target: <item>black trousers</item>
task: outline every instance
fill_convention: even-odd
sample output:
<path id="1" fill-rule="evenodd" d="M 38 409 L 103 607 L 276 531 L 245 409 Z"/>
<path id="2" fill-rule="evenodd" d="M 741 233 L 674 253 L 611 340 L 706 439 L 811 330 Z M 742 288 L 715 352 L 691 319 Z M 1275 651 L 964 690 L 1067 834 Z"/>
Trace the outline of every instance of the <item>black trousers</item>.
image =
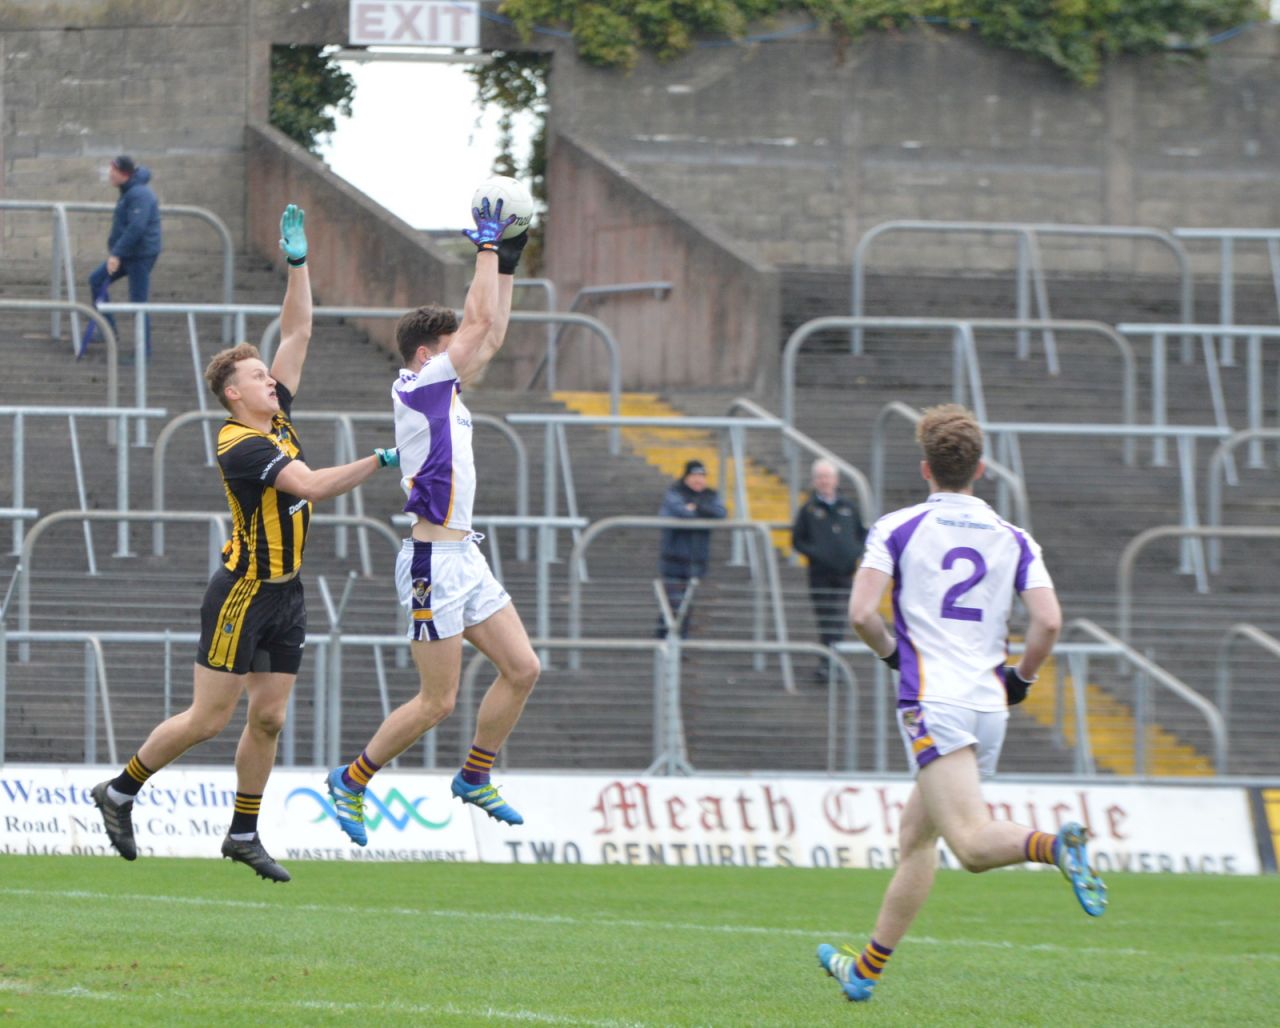
<path id="1" fill-rule="evenodd" d="M 677 615 L 690 583 L 690 578 L 664 576 L 663 583 L 665 593 L 673 615 Z M 691 600 L 685 613 L 685 617 L 680 627 L 681 638 L 689 638 L 693 612 L 693 601 Z M 668 633 L 665 619 L 660 610 L 655 633 L 656 637 L 660 639 L 666 638 Z"/>
<path id="2" fill-rule="evenodd" d="M 816 568 L 811 565 L 809 569 L 809 583 L 810 595 L 821 643 L 826 647 L 844 640 L 848 619 L 848 606 L 853 578 L 852 574 L 835 573 L 821 568 Z"/>

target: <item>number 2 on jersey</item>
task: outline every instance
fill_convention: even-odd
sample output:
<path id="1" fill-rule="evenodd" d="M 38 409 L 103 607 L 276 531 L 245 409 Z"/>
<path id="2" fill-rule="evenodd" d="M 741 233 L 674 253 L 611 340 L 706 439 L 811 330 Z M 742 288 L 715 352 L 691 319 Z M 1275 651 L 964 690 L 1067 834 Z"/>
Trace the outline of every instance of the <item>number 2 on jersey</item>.
<path id="1" fill-rule="evenodd" d="M 973 565 L 973 571 L 967 578 L 948 589 L 943 598 L 940 614 L 942 618 L 955 620 L 980 622 L 984 618 L 981 608 L 961 606 L 957 602 L 984 578 L 987 571 L 985 561 L 979 551 L 970 547 L 955 547 L 943 556 L 942 571 L 948 571 L 959 561 L 965 561 Z"/>

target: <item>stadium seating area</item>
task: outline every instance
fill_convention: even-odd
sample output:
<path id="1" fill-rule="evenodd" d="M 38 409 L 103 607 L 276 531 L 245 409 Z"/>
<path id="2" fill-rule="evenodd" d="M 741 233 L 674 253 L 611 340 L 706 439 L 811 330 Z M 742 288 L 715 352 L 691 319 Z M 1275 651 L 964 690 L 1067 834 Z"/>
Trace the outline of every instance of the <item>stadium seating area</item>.
<path id="1" fill-rule="evenodd" d="M 1150 442 L 1139 442 L 1137 463 L 1126 467 L 1117 439 L 1027 438 L 1021 448 L 1033 523 L 1059 587 L 1068 620 L 1085 617 L 1116 630 L 1116 567 L 1123 547 L 1142 529 L 1179 520 L 1178 467 L 1150 467 Z M 152 554 L 150 525 L 131 526 L 131 557 L 116 556 L 117 526 L 68 522 L 43 535 L 30 572 L 33 631 L 192 633 L 209 560 L 205 525 L 168 525 L 164 556 Z M 687 759 L 699 770 L 825 770 L 829 745 L 844 754 L 849 722 L 842 713 L 831 737 L 828 687 L 812 680 L 815 657 L 795 657 L 797 691 L 784 691 L 777 660 L 692 651 L 684 654 L 681 681 Z M 519 731 L 503 755 L 512 767 L 645 769 L 654 755 L 655 666 L 651 652 L 584 654 L 578 670 L 555 651 Z M 799 360 L 797 427 L 859 468 L 870 468 L 872 423 L 893 399 L 917 408 L 951 398 L 951 355 L 944 333 L 869 331 L 863 356 L 850 356 L 844 334 L 818 336 Z M 1133 646 L 1213 701 L 1220 643 L 1231 624 L 1250 621 L 1269 633 L 1280 628 L 1268 560 L 1250 558 L 1262 544 L 1230 544 L 1207 596 L 1178 571 L 1176 545 L 1165 542 L 1140 561 L 1132 633 Z M 978 347 L 990 421 L 1112 423 L 1120 421 L 1120 373 L 1114 350 L 1093 337 L 1059 335 L 1062 373 L 1050 377 L 1034 339 L 1031 360 L 1017 360 L 1010 332 L 979 332 Z M 68 762 L 85 759 L 86 648 L 82 642 L 36 642 L 26 663 L 12 639 L 6 652 L 6 759 Z M 569 435 L 578 508 L 586 519 L 654 513 L 671 472 L 671 453 L 705 445 L 706 437 L 631 438 L 615 457 L 603 429 L 581 429 Z M 638 529 L 621 531 L 593 549 L 584 594 L 584 637 L 650 640 L 655 622 L 656 533 Z M 375 533 L 368 540 L 372 573 L 366 576 L 354 535 L 340 558 L 332 526 L 314 528 L 305 570 L 313 633 L 329 632 L 320 579 L 337 600 L 354 572 L 340 627 L 344 637 L 396 633 L 389 544 Z M 112 723 L 121 756 L 137 743 L 161 709 L 180 709 L 189 692 L 191 641 L 112 643 L 104 647 Z M 395 361 L 351 325 L 318 321 L 297 411 L 385 412 Z M 106 393 L 102 347 L 73 362 L 67 342 L 50 341 L 48 315 L 5 315 L 0 325 L 11 380 L 22 381 L 25 404 L 101 405 Z M 413 686 L 413 674 L 394 653 L 355 641 L 341 649 L 341 752 L 349 752 Z M 1007 281 L 880 276 L 872 278 L 870 313 L 1006 318 L 1012 305 Z M 1277 766 L 1261 712 L 1275 708 L 1270 657 L 1242 648 L 1232 660 L 1231 773 L 1274 773 Z M 1167 279 L 1079 279 L 1055 283 L 1055 316 L 1116 322 L 1176 318 Z M 200 358 L 192 361 L 185 318 L 157 318 L 147 400 L 173 417 L 196 407 L 196 370 L 221 343 L 215 318 L 200 319 Z M 1108 659 L 1090 666 L 1090 732 L 1099 771 L 1132 772 L 1136 679 Z M 49 417 L 26 425 L 24 505 L 45 514 L 78 505 L 67 419 Z M 1166 693 L 1152 689 L 1148 771 L 1159 774 L 1205 773 L 1211 746 L 1200 715 Z M 697 606 L 699 639 L 751 640 L 758 583 L 731 561 L 724 537 Z M 1001 766 L 1011 772 L 1071 771 L 1073 727 L 1056 731 L 1051 690 L 1017 712 Z M 177 431 L 164 459 L 166 510 L 218 511 L 223 499 L 198 425 Z M 335 679 L 321 654 L 312 651 L 299 683 L 285 761 L 321 762 L 319 718 Z M 847 275 L 797 267 L 784 280 L 787 327 L 848 310 Z M 479 514 L 515 514 L 516 458 L 501 434 L 478 431 Z M 777 434 L 752 435 L 752 517 L 786 519 L 786 459 Z M 81 418 L 76 429 L 89 509 L 116 508 L 116 456 L 99 422 Z M 1170 420 L 1184 425 L 1213 423 L 1204 365 L 1170 360 Z M 1225 524 L 1267 524 L 1276 512 L 1271 471 L 1249 470 L 1241 460 L 1241 484 L 1228 490 Z M 875 661 L 854 655 L 860 687 L 852 718 L 858 768 L 870 771 L 882 731 L 874 699 Z M 475 414 L 588 410 L 580 396 L 481 388 L 468 400 Z M 909 426 L 895 421 L 890 428 L 883 510 L 920 496 Z M 498 531 L 504 580 L 532 629 L 538 618 L 537 562 L 517 559 L 513 532 Z M 783 561 L 781 603 L 792 640 L 815 638 L 802 569 Z M 673 391 L 660 399 L 634 398 L 635 409 L 723 416 L 735 397 L 731 393 Z M 277 304 L 281 279 L 262 264 L 241 257 L 237 301 Z M 546 617 L 553 638 L 568 633 L 568 539 L 561 540 Z M 0 275 L 0 298 L 46 295 L 47 268 L 10 263 Z M 186 300 L 203 272 L 196 262 L 165 262 L 153 299 Z M 1267 323 L 1276 316 L 1269 284 L 1243 283 L 1237 294 L 1236 323 Z M 130 448 L 130 506 L 152 507 L 152 446 Z M 381 521 L 400 507 L 397 485 L 386 475 L 364 488 L 364 510 Z M 300 424 L 310 461 L 332 464 L 336 437 L 331 424 Z M 521 427 L 530 462 L 533 514 L 541 512 L 542 432 Z M 447 721 L 435 743 L 446 767 L 468 742 L 465 716 Z M 1223 368 L 1230 424 L 1244 425 L 1244 371 Z M 0 445 L 0 503 L 13 497 L 14 447 Z M 1147 412 L 1150 362 L 1144 343 L 1138 343 L 1139 412 Z M 200 761 L 230 759 L 234 732 L 201 747 Z M 358 450 L 385 443 L 390 428 L 358 427 Z M 1200 506 L 1212 442 L 1200 442 L 1196 467 Z M 99 698 L 94 745 L 105 760 L 107 736 Z M 781 410 L 776 375 L 756 403 Z M 1197 299 L 1203 320 L 1212 320 L 1216 302 L 1206 285 Z M 94 541 L 97 574 L 88 575 L 87 530 Z M 6 552 L 0 566 L 6 586 L 17 560 Z M 887 768 L 903 767 L 896 743 L 890 744 Z M 428 761 L 428 752 L 415 748 L 401 764 Z M 10 634 L 18 627 L 15 603 L 4 615 Z M 250 320 L 249 338 L 256 338 L 266 319 Z M 134 393 L 126 373 L 122 403 Z M 164 419 L 148 427 L 153 442 Z"/>

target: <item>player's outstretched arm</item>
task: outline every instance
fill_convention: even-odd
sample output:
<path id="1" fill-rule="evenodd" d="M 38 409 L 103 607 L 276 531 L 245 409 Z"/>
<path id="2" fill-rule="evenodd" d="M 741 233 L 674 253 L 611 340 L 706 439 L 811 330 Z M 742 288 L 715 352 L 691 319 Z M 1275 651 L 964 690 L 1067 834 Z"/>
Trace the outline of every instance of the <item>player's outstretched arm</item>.
<path id="1" fill-rule="evenodd" d="M 884 591 L 892 580 L 886 572 L 862 566 L 855 575 L 849 605 L 849 616 L 852 627 L 861 640 L 881 659 L 891 658 L 896 650 L 896 641 L 889 631 L 879 611 Z"/>
<path id="2" fill-rule="evenodd" d="M 1028 588 L 1020 594 L 1029 616 L 1029 626 L 1026 634 L 1025 651 L 1016 667 L 1018 675 L 1027 683 L 1034 680 L 1041 666 L 1051 653 L 1061 631 L 1062 617 L 1055 590 L 1047 587 Z"/>
<path id="3" fill-rule="evenodd" d="M 296 395 L 312 331 L 312 299 L 307 266 L 308 245 L 304 225 L 305 212 L 290 203 L 282 214 L 280 246 L 289 264 L 287 287 L 281 313 L 281 338 L 271 366 L 271 376 Z"/>
<path id="4" fill-rule="evenodd" d="M 321 469 L 312 469 L 299 459 L 291 461 L 277 474 L 274 485 L 277 489 L 313 502 L 329 499 L 350 491 L 365 481 L 382 467 L 399 467 L 398 451 L 378 449 L 372 455 L 347 464 Z"/>
<path id="5" fill-rule="evenodd" d="M 477 247 L 475 271 L 465 302 L 461 324 L 448 344 L 449 357 L 455 371 L 464 383 L 477 376 L 497 348 L 494 340 L 500 319 L 500 296 L 498 268 L 499 241 L 506 228 L 515 221 L 514 216 L 506 219 L 501 218 L 502 201 L 491 211 L 487 197 L 478 208 L 473 208 L 472 213 L 476 227 L 463 232 Z"/>

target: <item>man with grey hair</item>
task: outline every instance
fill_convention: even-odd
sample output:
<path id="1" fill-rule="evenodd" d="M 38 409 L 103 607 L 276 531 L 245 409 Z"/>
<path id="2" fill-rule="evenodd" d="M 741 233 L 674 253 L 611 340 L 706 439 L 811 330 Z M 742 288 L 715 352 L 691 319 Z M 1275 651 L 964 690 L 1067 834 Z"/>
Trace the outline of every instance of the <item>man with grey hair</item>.
<path id="1" fill-rule="evenodd" d="M 812 494 L 797 513 L 792 528 L 792 547 L 808 559 L 808 575 L 811 600 L 822 646 L 831 646 L 843 639 L 846 622 L 846 610 L 854 572 L 864 547 L 866 532 L 855 504 L 839 493 L 837 469 L 830 460 L 818 459 L 812 464 L 811 475 Z M 820 665 L 814 674 L 817 679 L 826 680 L 826 669 Z"/>

